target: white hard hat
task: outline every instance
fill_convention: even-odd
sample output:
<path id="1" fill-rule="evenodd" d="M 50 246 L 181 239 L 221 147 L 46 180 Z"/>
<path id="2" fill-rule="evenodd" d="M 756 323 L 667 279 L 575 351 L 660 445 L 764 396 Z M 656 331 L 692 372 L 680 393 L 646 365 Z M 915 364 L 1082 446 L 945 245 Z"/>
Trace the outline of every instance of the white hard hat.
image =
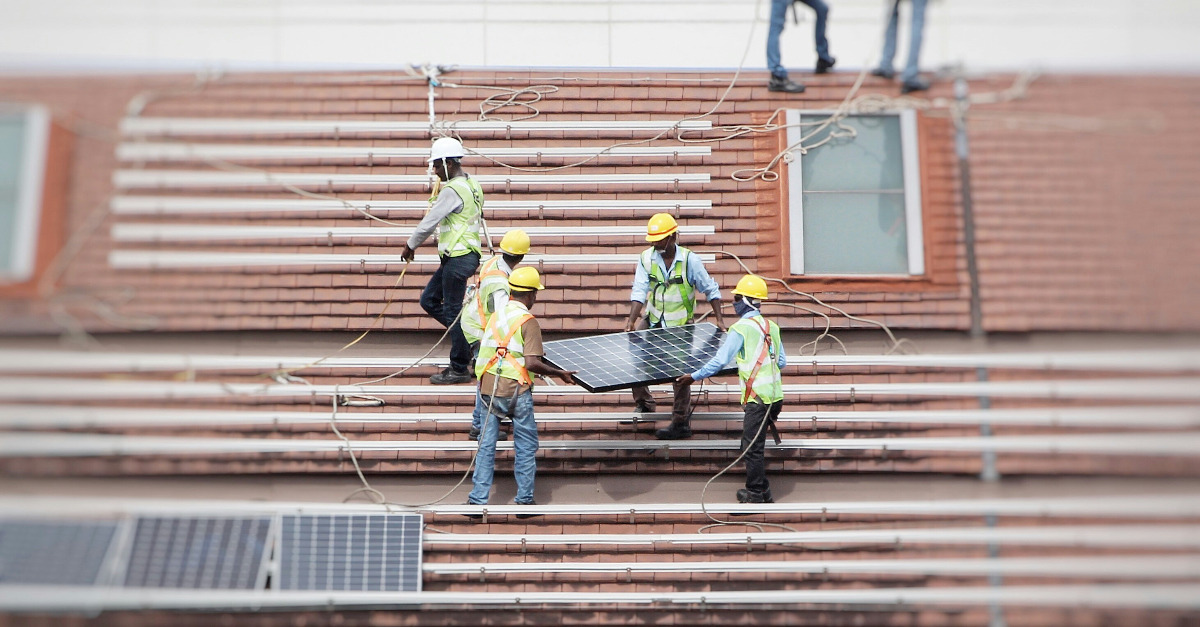
<path id="1" fill-rule="evenodd" d="M 461 159 L 465 154 L 463 146 L 457 139 L 450 137 L 440 137 L 433 143 L 428 161 L 431 162 L 441 159 L 450 158 Z"/>

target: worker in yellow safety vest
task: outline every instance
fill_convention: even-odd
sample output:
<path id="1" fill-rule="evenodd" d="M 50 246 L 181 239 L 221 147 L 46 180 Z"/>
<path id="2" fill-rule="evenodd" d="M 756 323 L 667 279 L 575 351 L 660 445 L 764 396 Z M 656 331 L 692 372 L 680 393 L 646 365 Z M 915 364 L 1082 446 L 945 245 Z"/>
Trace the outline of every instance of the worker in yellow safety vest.
<path id="1" fill-rule="evenodd" d="M 480 267 L 478 283 L 471 298 L 465 303 L 460 322 L 463 334 L 472 348 L 473 353 L 477 350 L 487 324 L 494 312 L 506 304 L 509 296 L 508 278 L 530 249 L 530 238 L 524 230 L 514 229 L 506 233 L 500 243 L 501 254 L 493 256 Z M 470 439 L 477 440 L 482 427 L 483 412 L 477 408 L 472 417 L 472 424 L 469 434 Z"/>
<path id="2" fill-rule="evenodd" d="M 530 310 L 536 301 L 538 290 L 544 289 L 537 268 L 523 267 L 513 271 L 508 280 L 510 296 L 505 306 L 497 309 L 485 328 L 475 369 L 480 382 L 477 404 L 486 414 L 479 442 L 473 478 L 474 486 L 467 501 L 472 504 L 487 504 L 494 475 L 495 449 L 499 431 L 499 418 L 506 417 L 512 419 L 515 456 L 514 470 L 517 486 L 516 505 L 534 505 L 535 454 L 538 449 L 538 438 L 534 412 L 531 373 L 555 377 L 568 384 L 573 383 L 572 375 L 576 372 L 559 369 L 544 361 L 541 328 Z"/>
<path id="3" fill-rule="evenodd" d="M 702 293 L 711 306 L 716 325 L 724 331 L 725 325 L 721 310 L 720 288 L 707 272 L 699 255 L 677 244 L 679 225 L 671 215 L 659 212 L 648 221 L 646 240 L 653 245 L 641 253 L 636 270 L 631 296 L 631 306 L 625 327 L 626 332 L 651 328 L 682 326 L 692 322 L 696 301 L 696 292 Z M 679 439 L 691 437 L 690 420 L 690 385 L 677 382 L 673 385 L 674 399 L 670 426 L 657 430 L 656 436 L 661 439 Z M 636 412 L 647 413 L 655 411 L 655 403 L 647 386 L 632 387 Z"/>
<path id="4" fill-rule="evenodd" d="M 431 277 L 420 297 L 420 305 L 429 315 L 448 328 L 451 344 L 449 368 L 430 377 L 432 384 L 453 384 L 471 382 L 472 378 L 469 368 L 471 349 L 460 329 L 459 318 L 468 281 L 475 273 L 480 261 L 480 223 L 484 201 L 483 191 L 479 184 L 464 172 L 460 163 L 465 154 L 463 146 L 457 139 L 442 136 L 432 144 L 429 161 L 440 183 L 435 189 L 431 207 L 401 250 L 402 260 L 413 261 L 416 249 L 436 230 L 440 265 Z"/>
<path id="5" fill-rule="evenodd" d="M 678 382 L 689 384 L 710 377 L 725 367 L 733 358 L 736 362 L 742 390 L 741 401 L 744 407 L 743 432 L 741 446 L 745 452 L 746 474 L 746 487 L 737 491 L 737 501 L 744 503 L 769 503 L 773 501 L 765 471 L 764 454 L 766 431 L 770 430 L 777 444 L 781 442 L 774 422 L 782 410 L 783 395 L 781 370 L 787 363 L 778 325 L 761 316 L 761 303 L 769 297 L 766 283 L 761 277 L 749 274 L 742 277 L 734 290 L 734 308 L 739 318 L 731 327 L 717 354 L 697 371 L 679 377 Z"/>

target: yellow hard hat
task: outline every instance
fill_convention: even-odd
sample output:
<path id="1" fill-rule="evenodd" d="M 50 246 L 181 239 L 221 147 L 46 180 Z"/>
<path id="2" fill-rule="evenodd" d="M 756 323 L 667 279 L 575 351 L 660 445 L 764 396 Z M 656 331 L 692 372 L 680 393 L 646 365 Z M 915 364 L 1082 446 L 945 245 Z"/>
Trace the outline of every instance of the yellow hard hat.
<path id="1" fill-rule="evenodd" d="M 768 291 L 765 280 L 760 277 L 752 274 L 746 274 L 738 282 L 732 293 L 751 298 L 765 301 L 768 297 Z"/>
<path id="2" fill-rule="evenodd" d="M 525 231 L 518 229 L 514 229 L 505 233 L 499 245 L 500 249 L 505 252 L 514 255 L 523 255 L 529 252 L 530 246 L 530 239 L 528 235 Z"/>
<path id="3" fill-rule="evenodd" d="M 675 219 L 670 215 L 666 213 L 658 213 L 651 217 L 648 223 L 647 230 L 646 241 L 651 242 L 655 242 L 664 239 L 678 230 L 678 225 Z"/>
<path id="4" fill-rule="evenodd" d="M 532 267 L 522 267 L 513 271 L 509 277 L 509 286 L 511 290 L 522 291 L 527 291 L 540 290 L 545 288 L 540 281 L 540 276 L 536 268 Z"/>

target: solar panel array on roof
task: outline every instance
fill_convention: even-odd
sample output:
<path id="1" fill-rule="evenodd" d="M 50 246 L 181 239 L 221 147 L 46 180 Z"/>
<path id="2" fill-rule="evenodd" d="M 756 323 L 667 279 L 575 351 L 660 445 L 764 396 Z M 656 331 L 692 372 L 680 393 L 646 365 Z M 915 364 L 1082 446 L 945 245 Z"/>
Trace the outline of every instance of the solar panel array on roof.
<path id="1" fill-rule="evenodd" d="M 283 516 L 280 532 L 279 569 L 279 588 L 286 590 L 400 591 L 419 591 L 421 587 L 421 549 L 423 518 L 416 514 L 382 514 L 370 515 Z"/>
<path id="2" fill-rule="evenodd" d="M 138 517 L 123 584 L 130 587 L 204 589 L 254 589 L 260 587 L 260 576 L 269 553 L 268 546 L 271 516 L 257 517 Z"/>
<path id="3" fill-rule="evenodd" d="M 96 584 L 118 526 L 116 521 L 15 520 L 0 520 L 0 584 L 89 585 Z"/>
<path id="4" fill-rule="evenodd" d="M 692 373 L 715 355 L 726 334 L 710 322 L 676 327 L 652 329 L 546 342 L 544 346 L 545 359 L 553 365 L 568 371 L 578 371 L 574 379 L 591 393 L 671 381 L 684 374 Z M 733 371 L 727 366 L 722 372 Z"/>

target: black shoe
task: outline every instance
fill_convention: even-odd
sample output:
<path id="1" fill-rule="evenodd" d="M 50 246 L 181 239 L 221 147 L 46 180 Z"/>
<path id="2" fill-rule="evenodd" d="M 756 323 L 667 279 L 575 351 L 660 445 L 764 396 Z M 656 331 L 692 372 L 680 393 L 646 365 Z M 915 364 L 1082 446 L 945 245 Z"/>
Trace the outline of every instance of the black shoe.
<path id="1" fill-rule="evenodd" d="M 929 82 L 917 76 L 916 78 L 903 82 L 900 90 L 902 95 L 910 93 L 914 91 L 922 91 L 927 90 L 931 87 Z"/>
<path id="2" fill-rule="evenodd" d="M 463 515 L 468 518 L 476 521 L 483 520 L 483 514 L 475 514 L 469 513 Z M 472 503 L 468 501 L 465 505 L 487 505 L 485 504 L 480 504 Z"/>
<path id="3" fill-rule="evenodd" d="M 831 57 L 829 60 L 822 59 L 818 59 L 815 69 L 815 74 L 826 74 L 836 63 L 836 59 Z"/>
<path id="4" fill-rule="evenodd" d="M 763 492 L 755 492 L 744 488 L 737 491 L 736 496 L 739 503 L 774 503 L 770 490 Z"/>
<path id="5" fill-rule="evenodd" d="M 769 79 L 768 90 L 772 92 L 797 93 L 803 93 L 806 89 L 804 85 L 793 81 L 787 78 L 781 78 L 773 76 Z"/>
<path id="6" fill-rule="evenodd" d="M 871 75 L 889 80 L 894 79 L 895 75 L 895 71 L 888 69 L 877 68 L 871 71 Z"/>
<path id="7" fill-rule="evenodd" d="M 514 516 L 518 519 L 527 519 L 542 515 L 541 514 L 531 513 L 527 514 L 517 514 Z M 513 505 L 526 506 L 537 505 L 536 501 L 532 501 L 524 503 L 518 502 L 514 500 Z"/>
<path id="8" fill-rule="evenodd" d="M 689 425 L 672 423 L 670 426 L 657 430 L 655 435 L 658 439 L 667 440 L 671 440 L 686 439 L 692 437 L 692 432 Z"/>
<path id="9" fill-rule="evenodd" d="M 656 408 L 654 405 L 643 401 L 636 402 L 635 409 L 634 408 L 635 413 L 651 413 L 655 412 Z"/>
<path id="10" fill-rule="evenodd" d="M 431 384 L 438 385 L 445 385 L 467 383 L 472 382 L 472 377 L 470 371 L 459 371 L 449 367 L 444 370 L 431 376 L 429 380 Z"/>

